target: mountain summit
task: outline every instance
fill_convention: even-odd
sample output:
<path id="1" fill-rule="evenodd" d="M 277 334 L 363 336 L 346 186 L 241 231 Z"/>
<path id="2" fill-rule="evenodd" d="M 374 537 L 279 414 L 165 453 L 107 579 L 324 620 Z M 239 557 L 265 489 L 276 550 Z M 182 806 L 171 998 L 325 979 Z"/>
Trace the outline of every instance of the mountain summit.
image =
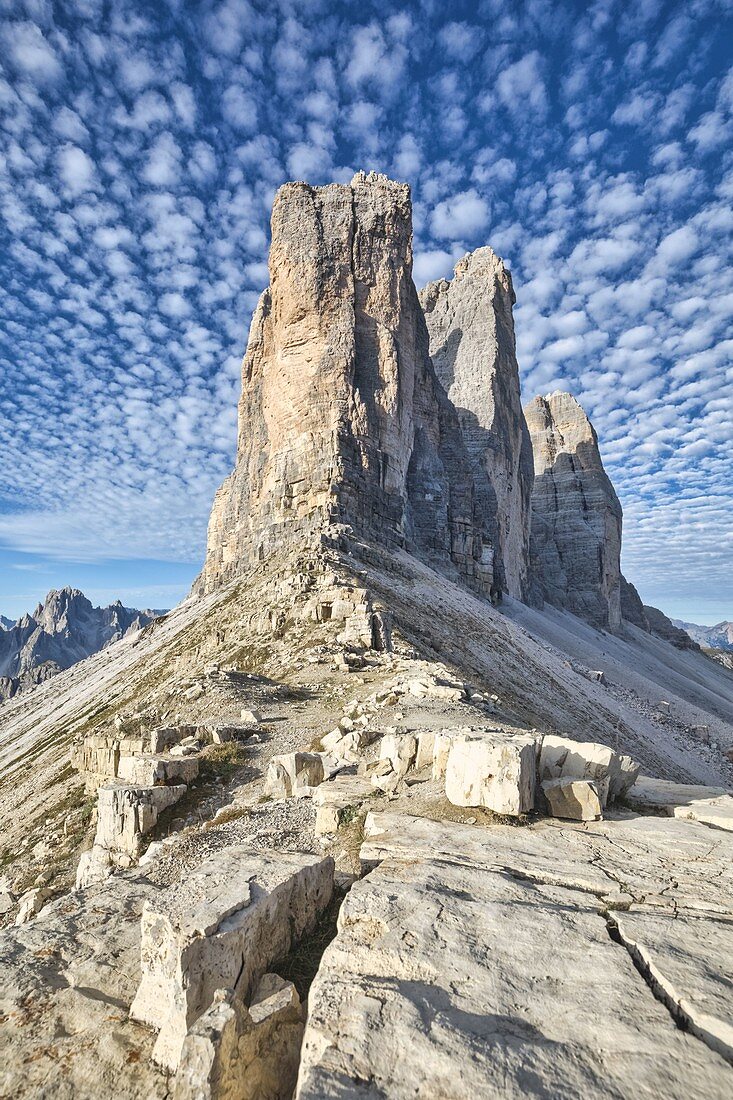
<path id="1" fill-rule="evenodd" d="M 44 602 L 39 604 L 33 613 L 24 615 L 16 621 L 4 619 L 0 640 L 0 699 L 12 697 L 20 691 L 41 683 L 133 631 L 139 630 L 162 613 L 157 611 L 126 608 L 118 601 L 104 608 L 94 606 L 80 590 L 68 587 L 49 592 Z"/>

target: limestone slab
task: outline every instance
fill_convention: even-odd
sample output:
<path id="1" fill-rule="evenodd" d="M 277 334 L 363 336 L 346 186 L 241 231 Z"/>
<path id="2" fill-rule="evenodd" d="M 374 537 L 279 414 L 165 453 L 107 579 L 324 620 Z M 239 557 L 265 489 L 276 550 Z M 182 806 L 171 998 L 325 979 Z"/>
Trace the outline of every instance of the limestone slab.
<path id="1" fill-rule="evenodd" d="M 666 1008 L 656 1000 L 625 950 L 608 935 L 605 918 L 595 898 L 584 892 L 517 879 L 485 868 L 460 866 L 463 835 L 458 835 L 450 864 L 414 853 L 405 861 L 388 859 L 351 888 L 340 913 L 338 934 L 326 951 L 311 989 L 296 1098 L 300 1100 L 330 1100 L 337 1097 L 442 1098 L 474 1097 L 501 1100 L 605 1097 L 622 1100 L 651 1096 L 727 1098 L 733 1079 L 729 1066 L 703 1043 L 677 1029 Z"/>
<path id="2" fill-rule="evenodd" d="M 693 820 L 727 830 L 733 830 L 733 795 L 727 788 L 681 784 L 641 775 L 623 797 L 627 805 L 643 812 L 660 811 L 677 818 Z"/>
<path id="3" fill-rule="evenodd" d="M 141 953 L 142 980 L 131 1009 L 132 1017 L 160 1029 L 153 1056 L 162 1065 L 175 1070 L 187 1030 L 212 1003 L 217 988 L 233 988 L 246 1003 L 258 979 L 313 925 L 319 912 L 330 902 L 333 885 L 333 859 L 297 853 L 258 851 L 239 846 L 225 849 L 206 860 L 183 884 L 169 889 L 143 910 Z"/>
<path id="4" fill-rule="evenodd" d="M 611 915 L 623 943 L 654 985 L 657 993 L 681 1022 L 729 1062 L 733 1063 L 733 987 L 729 976 L 733 973 L 733 921 L 694 914 L 635 910 L 628 912 L 612 912 Z"/>

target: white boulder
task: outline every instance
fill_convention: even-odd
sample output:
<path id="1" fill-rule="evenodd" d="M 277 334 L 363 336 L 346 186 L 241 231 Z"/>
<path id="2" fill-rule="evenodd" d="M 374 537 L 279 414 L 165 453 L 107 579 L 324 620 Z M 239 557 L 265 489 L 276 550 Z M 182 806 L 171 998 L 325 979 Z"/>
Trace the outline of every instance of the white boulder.
<path id="1" fill-rule="evenodd" d="M 516 816 L 531 810 L 534 806 L 537 751 L 535 737 L 518 735 L 503 737 L 486 732 L 464 735 L 453 740 L 449 750 L 446 772 L 446 796 L 453 805 L 483 807 L 497 813 Z"/>

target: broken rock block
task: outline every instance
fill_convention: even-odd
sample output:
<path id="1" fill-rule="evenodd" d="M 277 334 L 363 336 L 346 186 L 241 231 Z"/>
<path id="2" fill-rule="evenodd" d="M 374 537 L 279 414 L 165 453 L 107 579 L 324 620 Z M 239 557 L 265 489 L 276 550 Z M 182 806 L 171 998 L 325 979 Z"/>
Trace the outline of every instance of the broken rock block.
<path id="1" fill-rule="evenodd" d="M 44 887 L 37 887 L 29 890 L 20 897 L 19 902 L 19 910 L 15 920 L 16 927 L 26 923 L 39 913 L 46 901 L 51 896 L 51 891 Z"/>
<path id="2" fill-rule="evenodd" d="M 167 785 L 188 784 L 197 778 L 199 771 L 199 761 L 194 758 L 176 758 L 145 755 L 124 757 L 120 759 L 118 769 L 118 779 L 127 784 L 141 787 Z"/>
<path id="3" fill-rule="evenodd" d="M 314 793 L 313 800 L 316 810 L 315 835 L 331 835 L 336 833 L 342 822 L 345 811 L 351 807 L 357 806 L 372 794 L 374 789 L 370 777 L 359 775 L 340 775 L 320 785 Z"/>
<path id="4" fill-rule="evenodd" d="M 178 801 L 187 790 L 185 785 L 149 787 L 136 787 L 107 784 L 98 790 L 98 817 L 95 844 L 110 851 L 113 861 L 124 866 L 139 855 L 143 837 L 153 829 L 161 812 Z"/>
<path id="5" fill-rule="evenodd" d="M 160 754 L 177 745 L 186 738 L 195 737 L 197 732 L 197 726 L 190 725 L 164 726 L 153 728 L 146 737 L 149 747 L 148 751 L 154 754 Z"/>
<path id="6" fill-rule="evenodd" d="M 185 1039 L 173 1093 L 174 1100 L 221 1100 L 232 1097 L 242 1100 L 290 1100 L 296 1083 L 303 1030 L 303 1011 L 295 986 L 274 974 L 265 974 L 258 984 L 248 1009 L 232 991 L 218 989 L 211 1006 L 194 1024 Z"/>
<path id="7" fill-rule="evenodd" d="M 589 742 L 576 742 L 571 739 L 554 735 L 545 735 L 540 751 L 539 776 L 541 782 L 559 778 L 589 779 L 595 783 L 604 809 L 608 801 L 612 802 L 623 795 L 634 782 L 640 768 L 627 756 L 619 754 L 606 745 Z"/>
<path id="8" fill-rule="evenodd" d="M 542 782 L 542 790 L 547 802 L 550 815 L 554 817 L 572 820 L 587 821 L 599 820 L 602 816 L 602 807 L 597 787 L 592 781 L 567 778 L 561 778 Z"/>
<path id="9" fill-rule="evenodd" d="M 325 775 L 322 755 L 317 753 L 292 753 L 273 756 L 269 764 L 265 782 L 264 793 L 274 798 L 285 798 L 296 797 L 323 782 Z"/>
<path id="10" fill-rule="evenodd" d="M 534 737 L 517 735 L 501 738 L 489 733 L 475 733 L 454 739 L 449 750 L 446 772 L 446 796 L 453 805 L 483 807 L 497 813 L 516 816 L 533 809 L 535 792 L 537 744 Z"/>
<path id="11" fill-rule="evenodd" d="M 640 775 L 633 786 L 626 792 L 625 801 L 631 808 L 641 812 L 664 812 L 669 816 L 697 821 L 722 829 L 733 831 L 733 792 L 727 788 L 682 784 Z"/>
<path id="12" fill-rule="evenodd" d="M 400 778 L 404 776 L 410 768 L 414 765 L 417 753 L 417 738 L 411 734 L 387 734 L 381 739 L 379 756 L 381 760 L 388 760 L 393 770 Z"/>
<path id="13" fill-rule="evenodd" d="M 255 851 L 242 846 L 226 848 L 209 858 L 181 884 L 170 887 L 143 908 L 141 932 L 141 982 L 130 1010 L 132 1018 L 160 1029 L 152 1056 L 157 1063 L 175 1071 L 189 1028 L 212 1005 L 217 989 L 229 988 L 247 1004 L 258 982 L 276 960 L 284 957 L 301 937 L 310 930 L 332 897 L 334 865 L 332 858 L 279 851 Z"/>
<path id="14" fill-rule="evenodd" d="M 417 750 L 415 762 L 415 768 L 419 770 L 424 767 L 432 767 L 435 751 L 436 734 L 432 731 L 422 731 L 417 734 Z"/>

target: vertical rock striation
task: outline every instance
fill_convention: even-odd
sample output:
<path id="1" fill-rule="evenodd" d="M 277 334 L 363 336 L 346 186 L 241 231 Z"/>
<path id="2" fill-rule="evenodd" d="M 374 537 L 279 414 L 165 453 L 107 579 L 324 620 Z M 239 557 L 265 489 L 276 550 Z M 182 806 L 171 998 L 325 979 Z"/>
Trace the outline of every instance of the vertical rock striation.
<path id="1" fill-rule="evenodd" d="M 455 410 L 437 381 L 428 352 L 428 336 L 413 280 L 410 188 L 374 174 L 358 173 L 350 184 L 315 188 L 303 183 L 286 184 L 278 191 L 273 205 L 269 285 L 255 311 L 243 365 L 236 467 L 217 494 L 210 522 L 206 563 L 197 588 L 208 591 L 278 547 L 319 534 L 331 524 L 347 524 L 357 533 L 391 546 L 408 545 L 437 563 L 452 562 L 464 580 L 480 591 L 489 592 L 493 578 L 486 549 L 490 541 L 471 478 L 471 465 Z"/>
<path id="2" fill-rule="evenodd" d="M 557 392 L 545 397 L 537 396 L 525 409 L 534 455 L 535 477 L 532 495 L 531 556 L 535 598 L 569 610 L 599 628 L 617 630 L 621 623 L 621 589 L 620 556 L 622 520 L 621 506 L 601 461 L 596 433 L 582 408 L 570 394 Z"/>
<path id="3" fill-rule="evenodd" d="M 526 596 L 530 529 L 530 498 L 533 479 L 532 448 L 521 404 L 512 310 L 515 298 L 510 274 L 490 247 L 483 247 L 463 257 L 455 266 L 454 279 L 431 282 L 419 293 L 430 338 L 430 354 L 438 377 L 458 411 L 466 445 L 471 458 L 474 479 L 495 547 L 494 568 L 498 586 L 520 600 Z"/>

